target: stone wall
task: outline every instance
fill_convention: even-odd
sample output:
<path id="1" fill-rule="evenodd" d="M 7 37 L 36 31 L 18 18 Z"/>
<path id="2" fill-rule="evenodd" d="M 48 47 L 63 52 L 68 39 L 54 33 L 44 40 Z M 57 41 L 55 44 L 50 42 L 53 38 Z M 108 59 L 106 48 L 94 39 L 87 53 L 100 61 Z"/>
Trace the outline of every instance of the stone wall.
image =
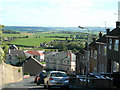
<path id="1" fill-rule="evenodd" d="M 17 67 L 9 65 L 3 62 L 4 63 L 0 64 L 0 86 L 3 86 L 5 84 L 16 82 L 22 81 L 23 80 L 23 76 L 22 67 Z"/>

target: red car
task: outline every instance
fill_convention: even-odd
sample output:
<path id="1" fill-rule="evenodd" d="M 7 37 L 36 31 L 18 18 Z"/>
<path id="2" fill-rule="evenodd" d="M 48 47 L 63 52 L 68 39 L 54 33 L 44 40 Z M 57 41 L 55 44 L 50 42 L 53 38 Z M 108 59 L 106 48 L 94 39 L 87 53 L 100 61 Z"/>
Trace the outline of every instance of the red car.
<path id="1" fill-rule="evenodd" d="M 45 72 L 41 72 L 35 76 L 34 83 L 38 84 L 36 85 L 43 84 L 44 84 L 44 78 L 47 76 Z"/>
<path id="2" fill-rule="evenodd" d="M 37 78 L 39 74 L 38 74 L 35 76 L 34 83 L 37 83 Z"/>

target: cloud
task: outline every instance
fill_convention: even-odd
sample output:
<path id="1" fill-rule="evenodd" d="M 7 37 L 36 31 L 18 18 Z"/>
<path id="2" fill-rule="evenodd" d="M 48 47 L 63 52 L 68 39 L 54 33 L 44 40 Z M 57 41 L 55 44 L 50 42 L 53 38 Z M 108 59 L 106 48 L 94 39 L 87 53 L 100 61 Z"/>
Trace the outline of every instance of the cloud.
<path id="1" fill-rule="evenodd" d="M 0 12 L 1 10 L 2 12 L 2 17 L 0 17 L 3 20 L 5 25 L 6 23 L 10 25 L 15 24 L 13 25 L 22 24 L 31 25 L 50 26 L 76 26 L 80 25 L 84 26 L 88 26 L 103 25 L 101 22 L 106 21 L 109 23 L 116 20 L 116 16 L 112 14 L 114 13 L 113 7 L 112 9 L 111 7 L 113 1 L 116 3 L 116 4 L 113 4 L 117 6 L 117 1 L 115 2 L 115 0 L 78 0 L 2 0 L 2 7 L 0 7 Z M 105 6 L 109 4 L 109 8 L 108 6 Z M 104 8 L 101 8 L 102 7 Z M 1 12 L 0 13 L 1 15 Z"/>

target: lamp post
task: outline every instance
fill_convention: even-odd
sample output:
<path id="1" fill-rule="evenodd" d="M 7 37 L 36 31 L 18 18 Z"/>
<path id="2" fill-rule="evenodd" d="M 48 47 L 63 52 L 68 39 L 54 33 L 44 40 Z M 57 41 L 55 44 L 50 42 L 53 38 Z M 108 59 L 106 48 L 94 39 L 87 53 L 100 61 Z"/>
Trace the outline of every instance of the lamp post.
<path id="1" fill-rule="evenodd" d="M 86 81 L 86 86 L 88 86 L 88 81 L 87 83 L 88 79 L 88 72 L 89 72 L 88 68 L 89 64 L 88 66 L 89 61 L 89 29 L 84 27 L 78 26 L 78 28 L 85 29 L 87 29 L 88 30 L 87 43 L 87 56 L 86 69 L 86 78 L 87 76 Z"/>

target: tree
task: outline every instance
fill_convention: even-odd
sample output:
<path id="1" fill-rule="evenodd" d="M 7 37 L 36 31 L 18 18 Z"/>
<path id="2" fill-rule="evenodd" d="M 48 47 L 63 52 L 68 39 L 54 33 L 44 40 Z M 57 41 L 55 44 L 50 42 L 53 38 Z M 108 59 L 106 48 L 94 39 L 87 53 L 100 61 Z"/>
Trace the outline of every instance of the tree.
<path id="1" fill-rule="evenodd" d="M 0 25 L 0 29 L 4 28 L 5 26 L 4 25 Z"/>
<path id="2" fill-rule="evenodd" d="M 5 53 L 4 52 L 2 48 L 0 46 L 0 62 L 4 60 Z"/>
<path id="3" fill-rule="evenodd" d="M 2 43 L 2 30 L 1 29 L 5 27 L 4 25 L 0 25 L 0 46 Z"/>
<path id="4" fill-rule="evenodd" d="M 3 43 L 3 45 L 2 45 L 4 53 L 7 54 L 8 52 L 9 46 L 8 45 Z"/>

